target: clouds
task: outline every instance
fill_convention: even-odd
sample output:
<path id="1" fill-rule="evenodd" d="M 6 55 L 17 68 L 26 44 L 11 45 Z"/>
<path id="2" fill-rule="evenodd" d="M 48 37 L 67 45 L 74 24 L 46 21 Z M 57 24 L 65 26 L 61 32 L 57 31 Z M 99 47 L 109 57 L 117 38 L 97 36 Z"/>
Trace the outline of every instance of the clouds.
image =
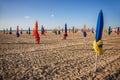
<path id="1" fill-rule="evenodd" d="M 30 19 L 32 17 L 28 16 L 24 16 L 25 19 Z"/>
<path id="2" fill-rule="evenodd" d="M 52 14 L 51 13 L 51 17 L 54 17 L 56 15 Z"/>

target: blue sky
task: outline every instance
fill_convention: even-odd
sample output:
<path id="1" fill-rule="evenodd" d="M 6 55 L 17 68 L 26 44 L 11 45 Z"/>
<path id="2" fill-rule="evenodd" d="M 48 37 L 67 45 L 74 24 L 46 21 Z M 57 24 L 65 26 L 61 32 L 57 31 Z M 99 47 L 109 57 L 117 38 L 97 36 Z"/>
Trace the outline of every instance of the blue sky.
<path id="1" fill-rule="evenodd" d="M 101 9 L 103 10 L 104 20 L 104 26 L 107 27 L 109 26 L 114 27 L 120 26 L 120 0 L 0 0 L 0 30 L 3 30 L 3 28 L 7 28 L 11 27 L 14 29 L 16 29 L 17 24 L 20 28 L 26 29 L 30 26 L 32 30 L 33 28 L 36 20 L 37 20 L 39 24 L 39 30 L 42 24 L 46 29 L 52 29 L 60 25 L 62 27 L 67 23 L 69 28 L 73 28 L 71 27 L 74 26 L 78 28 L 83 28 L 84 24 L 86 24 L 87 28 L 91 28 L 92 27 L 96 28 L 96 25 L 98 14 Z"/>

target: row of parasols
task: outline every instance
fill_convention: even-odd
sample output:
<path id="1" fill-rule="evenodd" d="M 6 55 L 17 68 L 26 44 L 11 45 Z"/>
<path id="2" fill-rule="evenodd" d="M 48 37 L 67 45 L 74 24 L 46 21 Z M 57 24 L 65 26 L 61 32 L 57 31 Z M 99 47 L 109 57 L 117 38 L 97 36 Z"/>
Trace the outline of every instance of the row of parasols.
<path id="1" fill-rule="evenodd" d="M 60 26 L 57 26 L 59 27 L 54 29 L 51 31 L 57 35 L 60 35 L 61 33 L 62 30 L 62 33 L 64 33 L 64 38 L 65 40 L 68 35 L 67 33 L 68 31 L 67 32 L 68 28 L 67 30 L 67 24 L 65 24 L 65 29 L 61 28 L 63 29 L 60 29 Z M 107 30 L 105 27 L 104 31 L 106 34 L 107 32 L 109 36 L 112 32 L 118 33 L 116 34 L 119 35 L 120 33 L 120 28 L 118 27 L 114 29 L 112 29 L 109 25 L 109 27 Z M 88 36 L 87 35 L 87 32 L 91 32 L 90 31 L 94 34 L 96 31 L 94 28 L 90 29 L 89 28 L 87 29 L 85 24 L 83 29 L 81 29 L 81 33 L 82 32 L 84 37 Z M 23 34 L 23 30 L 22 27 L 20 32 L 19 30 L 19 26 L 17 26 L 16 32 L 16 36 L 19 37 L 21 33 L 22 34 Z M 3 29 L 3 34 L 12 34 L 12 28 L 11 26 L 9 32 L 7 27 L 5 31 L 5 29 Z M 35 34 L 35 30 L 39 31 L 38 30 L 38 23 L 36 20 L 35 26 L 33 30 L 33 36 Z M 74 25 L 72 29 L 69 29 L 69 32 L 76 33 L 78 32 L 78 29 L 75 29 Z M 46 31 L 47 32 L 44 28 L 42 24 L 41 29 L 41 35 L 45 35 Z M 31 33 L 30 26 L 26 32 L 26 34 L 31 34 Z"/>

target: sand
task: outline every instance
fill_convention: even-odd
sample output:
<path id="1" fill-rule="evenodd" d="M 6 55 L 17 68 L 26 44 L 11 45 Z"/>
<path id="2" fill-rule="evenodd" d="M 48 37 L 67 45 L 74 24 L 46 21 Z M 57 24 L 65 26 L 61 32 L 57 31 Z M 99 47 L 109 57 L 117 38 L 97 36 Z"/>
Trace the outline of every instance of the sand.
<path id="1" fill-rule="evenodd" d="M 7 80 L 120 80 L 120 35 L 117 35 L 113 32 L 110 36 L 105 33 L 103 33 L 103 37 L 102 38 L 104 43 L 103 47 L 105 51 L 103 55 L 99 56 L 98 55 L 97 68 L 97 72 L 94 71 L 95 65 L 95 56 L 96 54 L 93 49 L 93 40 L 95 39 L 95 35 L 90 32 L 86 33 L 88 34 L 86 38 L 85 39 L 80 31 L 74 34 L 68 32 L 68 36 L 66 40 L 63 40 L 63 34 L 59 35 L 56 35 L 50 31 L 45 34 L 47 35 L 40 35 L 41 40 L 40 44 L 34 44 L 35 40 L 35 38 L 31 35 L 23 34 L 18 38 L 16 36 L 14 32 L 12 35 L 4 35 L 0 32 L 0 79 Z"/>

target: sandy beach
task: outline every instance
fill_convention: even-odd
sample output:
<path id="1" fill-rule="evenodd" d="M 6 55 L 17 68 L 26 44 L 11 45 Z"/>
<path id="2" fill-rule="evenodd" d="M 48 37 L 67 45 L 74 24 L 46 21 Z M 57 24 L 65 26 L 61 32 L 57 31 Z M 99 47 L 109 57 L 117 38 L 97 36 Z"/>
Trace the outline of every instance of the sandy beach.
<path id="1" fill-rule="evenodd" d="M 99 56 L 98 55 L 97 68 L 97 72 L 94 71 L 95 63 L 95 56 L 96 54 L 93 49 L 93 42 L 95 38 L 95 34 L 90 33 L 92 32 L 87 32 L 87 36 L 88 37 L 84 38 L 82 32 L 78 31 L 78 32 L 74 34 L 68 32 L 68 36 L 66 40 L 63 40 L 63 34 L 59 35 L 55 35 L 52 31 L 48 31 L 45 35 L 40 35 L 40 44 L 35 44 L 35 38 L 31 35 L 26 34 L 25 32 L 18 38 L 17 38 L 15 33 L 6 35 L 0 33 L 0 78 L 4 80 L 120 80 L 120 35 L 116 35 L 113 31 L 110 36 L 106 33 L 103 33 L 103 35 L 102 39 L 104 44 L 103 47 L 105 51 L 103 55 Z"/>

